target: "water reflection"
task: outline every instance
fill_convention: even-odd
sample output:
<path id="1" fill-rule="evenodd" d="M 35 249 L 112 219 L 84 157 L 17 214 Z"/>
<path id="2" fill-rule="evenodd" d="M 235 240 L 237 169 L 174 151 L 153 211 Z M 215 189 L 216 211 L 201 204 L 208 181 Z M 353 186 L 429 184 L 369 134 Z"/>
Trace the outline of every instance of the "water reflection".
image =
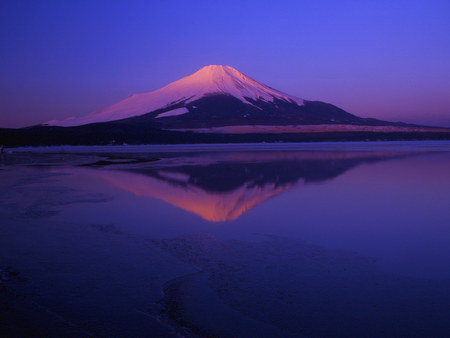
<path id="1" fill-rule="evenodd" d="M 358 165 L 374 163 L 390 159 L 408 156 L 413 153 L 405 152 L 375 151 L 371 152 L 336 152 L 248 152 L 207 154 L 185 154 L 180 157 L 166 158 L 157 163 L 137 168 L 123 167 L 119 170 L 94 168 L 77 168 L 76 171 L 92 176 L 137 196 L 144 196 L 156 198 L 195 214 L 208 221 L 215 222 L 233 221 L 255 206 L 296 186 L 313 183 L 318 183 L 333 179 Z"/>
<path id="2" fill-rule="evenodd" d="M 11 166 L 0 175 L 0 214 L 2 221 L 0 244 L 3 263 L 26 278 L 16 284 L 20 298 L 11 292 L 11 300 L 24 299 L 33 302 L 31 318 L 37 321 L 37 326 L 52 327 L 53 314 L 85 331 L 77 336 L 199 336 L 198 332 L 211 336 L 286 337 L 363 337 L 445 337 L 449 331 L 450 298 L 449 279 L 450 243 L 448 202 L 450 195 L 450 151 L 399 151 L 261 151 L 177 153 L 139 153 L 113 154 L 104 162 L 99 162 L 99 155 L 41 157 L 36 166 Z M 236 221 L 214 226 L 207 221 Z M 39 308 L 52 315 L 50 319 L 41 316 Z M 75 336 L 59 332 L 43 336 Z M 262 204 L 243 217 L 238 218 L 258 203 Z M 135 161 L 157 156 L 159 161 Z M 62 165 L 43 166 L 58 159 Z M 13 279 L 7 285 L 12 288 L 17 281 Z M 189 215 L 183 209 L 199 216 Z"/>

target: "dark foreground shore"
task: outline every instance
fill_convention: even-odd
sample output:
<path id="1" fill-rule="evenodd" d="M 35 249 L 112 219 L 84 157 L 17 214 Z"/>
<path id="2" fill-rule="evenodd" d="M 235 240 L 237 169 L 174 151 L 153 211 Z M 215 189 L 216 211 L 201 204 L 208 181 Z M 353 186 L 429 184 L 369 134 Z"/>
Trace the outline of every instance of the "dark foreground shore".
<path id="1" fill-rule="evenodd" d="M 269 133 L 227 134 L 185 132 L 144 127 L 137 125 L 118 124 L 110 123 L 106 129 L 101 123 L 83 126 L 73 127 L 58 127 L 40 126 L 18 129 L 12 129 L 0 128 L 0 144 L 10 147 L 29 146 L 85 145 L 119 145 L 128 144 L 132 145 L 147 144 L 202 144 L 225 143 L 278 143 L 333 142 L 384 141 L 415 141 L 438 140 L 450 140 L 450 128 L 447 132 L 437 128 L 429 128 L 430 132 L 363 132 L 359 131 L 339 132 L 318 132 L 284 133 L 275 134 Z"/>

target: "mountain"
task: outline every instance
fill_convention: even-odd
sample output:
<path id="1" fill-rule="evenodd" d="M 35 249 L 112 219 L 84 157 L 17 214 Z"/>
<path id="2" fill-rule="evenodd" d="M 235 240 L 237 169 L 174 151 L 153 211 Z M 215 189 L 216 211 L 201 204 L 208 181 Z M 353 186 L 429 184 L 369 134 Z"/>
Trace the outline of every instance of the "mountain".
<path id="1" fill-rule="evenodd" d="M 450 129 L 427 127 L 360 117 L 349 113 L 331 104 L 303 99 L 281 92 L 258 82 L 228 66 L 211 65 L 202 68 L 194 73 L 155 91 L 134 95 L 101 110 L 82 117 L 74 117 L 59 121 L 53 120 L 41 125 L 18 129 L 0 129 L 0 143 L 8 146 L 69 145 L 143 144 L 219 143 L 284 142 L 394 140 L 409 140 L 450 139 Z"/>
<path id="2" fill-rule="evenodd" d="M 274 126 L 335 125 L 406 126 L 402 124 L 357 117 L 333 105 L 316 101 L 309 101 L 283 93 L 256 81 L 229 66 L 211 65 L 202 68 L 194 73 L 157 90 L 148 93 L 132 95 L 124 100 L 98 111 L 83 117 L 66 119 L 61 121 L 50 121 L 46 125 L 59 126 L 76 126 L 102 122 L 120 121 L 129 124 L 145 125 L 157 128 L 179 130 L 196 130 L 204 132 L 203 128 L 214 128 L 228 126 L 253 126 L 257 125 Z"/>
<path id="3" fill-rule="evenodd" d="M 261 110 L 255 103 L 259 102 L 272 103 L 279 101 L 297 105 L 303 105 L 303 100 L 283 93 L 262 84 L 246 76 L 230 66 L 209 65 L 204 67 L 192 74 L 174 82 L 162 88 L 148 93 L 132 95 L 124 100 L 84 117 L 67 119 L 60 121 L 49 121 L 47 125 L 66 126 L 74 126 L 98 122 L 105 122 L 124 119 L 137 116 L 141 116 L 147 113 L 158 112 L 151 116 L 157 119 L 177 116 L 189 113 L 199 113 L 199 105 L 204 107 L 204 101 L 211 104 L 211 97 L 220 101 L 215 104 L 219 105 L 228 101 L 231 107 L 241 104 Z M 215 113 L 211 112 L 209 118 L 214 118 Z"/>

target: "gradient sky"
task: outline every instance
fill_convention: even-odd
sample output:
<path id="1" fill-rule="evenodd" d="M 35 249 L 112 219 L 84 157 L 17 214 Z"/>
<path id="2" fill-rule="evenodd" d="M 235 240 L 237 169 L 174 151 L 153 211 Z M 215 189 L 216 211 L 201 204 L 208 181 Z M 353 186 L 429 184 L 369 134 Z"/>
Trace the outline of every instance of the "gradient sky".
<path id="1" fill-rule="evenodd" d="M 164 0 L 142 1 L 48 0 L 40 1 L 2 0 L 0 4 L 0 127 L 23 127 L 53 119 L 85 115 L 123 99 L 134 93 L 152 91 L 191 73 L 208 64 L 223 64 L 232 66 L 254 79 L 284 92 L 307 99 L 329 102 L 359 116 L 432 125 L 450 126 L 450 0 L 415 0 L 331 1 L 322 0 L 276 1 L 251 0 L 247 1 L 188 1 Z"/>

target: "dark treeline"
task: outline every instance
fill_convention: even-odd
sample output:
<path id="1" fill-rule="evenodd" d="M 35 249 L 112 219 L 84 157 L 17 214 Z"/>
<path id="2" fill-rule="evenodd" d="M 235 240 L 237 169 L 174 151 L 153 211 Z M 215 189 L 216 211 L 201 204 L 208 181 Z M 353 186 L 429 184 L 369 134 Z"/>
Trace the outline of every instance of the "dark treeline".
<path id="1" fill-rule="evenodd" d="M 144 128 L 137 126 L 110 123 L 106 129 L 104 123 L 73 127 L 57 127 L 41 126 L 19 129 L 0 129 L 0 143 L 7 147 L 30 146 L 71 145 L 150 144 L 183 144 L 206 143 L 244 143 L 273 142 L 303 142 L 348 141 L 384 141 L 407 140 L 450 140 L 450 133 L 440 132 L 397 132 L 393 133 L 371 132 L 340 132 L 318 133 L 294 133 L 272 134 L 268 133 L 242 134 L 216 134 L 170 131 L 151 128 Z"/>

